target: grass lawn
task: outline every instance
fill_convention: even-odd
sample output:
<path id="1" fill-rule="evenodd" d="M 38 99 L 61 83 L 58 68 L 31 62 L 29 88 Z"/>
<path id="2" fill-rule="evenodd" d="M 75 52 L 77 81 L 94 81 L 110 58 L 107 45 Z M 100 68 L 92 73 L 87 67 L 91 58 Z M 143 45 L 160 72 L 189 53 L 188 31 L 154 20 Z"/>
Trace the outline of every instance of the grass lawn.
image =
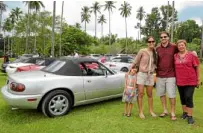
<path id="1" fill-rule="evenodd" d="M 146 118 L 145 120 L 139 119 L 138 114 L 137 104 L 136 103 L 133 109 L 133 114 L 130 118 L 122 116 L 123 108 L 124 106 L 120 99 L 117 99 L 84 106 L 81 106 L 73 108 L 70 113 L 65 116 L 55 118 L 51 118 L 45 117 L 42 113 L 35 110 L 13 110 L 5 103 L 0 92 L 0 133 L 58 133 L 116 133 L 203 133 L 203 86 L 195 90 L 194 101 L 195 105 L 194 112 L 195 125 L 188 125 L 186 121 L 179 118 L 182 113 L 181 108 L 180 101 L 177 92 L 177 101 L 176 112 L 178 119 L 177 121 L 171 121 L 169 116 L 165 118 L 153 118 L 149 115 L 148 111 L 148 107 L 146 94 L 144 100 L 144 110 Z M 155 89 L 154 91 L 154 110 L 157 115 L 161 113 L 162 111 L 160 99 L 155 94 Z M 0 72 L 0 86 L 5 85 L 6 79 L 6 74 Z M 201 73 L 201 81 L 203 81 L 203 73 Z M 203 65 L 201 65 L 201 70 L 203 70 Z"/>

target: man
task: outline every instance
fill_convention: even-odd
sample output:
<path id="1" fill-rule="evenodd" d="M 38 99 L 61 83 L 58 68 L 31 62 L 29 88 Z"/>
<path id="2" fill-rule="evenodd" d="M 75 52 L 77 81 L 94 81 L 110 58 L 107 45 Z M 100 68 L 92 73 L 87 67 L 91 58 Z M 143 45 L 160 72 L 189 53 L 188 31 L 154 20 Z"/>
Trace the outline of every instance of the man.
<path id="1" fill-rule="evenodd" d="M 168 96 L 170 101 L 171 109 L 171 120 L 176 120 L 175 111 L 176 99 L 176 80 L 175 76 L 174 59 L 174 55 L 177 51 L 177 49 L 176 45 L 169 42 L 169 34 L 166 32 L 161 32 L 160 35 L 160 41 L 161 41 L 160 45 L 158 45 L 156 49 L 158 58 L 157 63 L 157 71 L 156 92 L 158 96 L 160 96 L 163 108 L 163 113 L 159 115 L 161 116 L 159 117 L 164 117 L 168 115 L 168 113 L 166 105 L 166 92 Z"/>

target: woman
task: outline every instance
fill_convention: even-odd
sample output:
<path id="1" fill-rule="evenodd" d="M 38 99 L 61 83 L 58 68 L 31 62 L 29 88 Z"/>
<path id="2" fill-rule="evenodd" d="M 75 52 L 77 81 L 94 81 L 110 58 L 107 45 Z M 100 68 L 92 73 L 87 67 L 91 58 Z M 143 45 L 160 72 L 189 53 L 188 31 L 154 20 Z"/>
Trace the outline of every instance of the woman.
<path id="1" fill-rule="evenodd" d="M 146 91 L 148 98 L 149 111 L 152 117 L 156 117 L 156 115 L 153 111 L 153 101 L 152 92 L 154 84 L 154 78 L 153 74 L 156 67 L 156 54 L 154 49 L 155 45 L 155 41 L 153 37 L 151 36 L 149 36 L 146 41 L 147 41 L 148 47 L 140 50 L 137 55 L 133 64 L 132 67 L 137 66 L 138 68 L 137 78 L 138 92 L 138 98 L 139 116 L 142 119 L 146 118 L 145 117 L 143 111 L 143 102 L 142 102 L 144 94 L 144 88 L 146 85 Z"/>
<path id="2" fill-rule="evenodd" d="M 181 102 L 182 106 L 183 113 L 182 115 L 182 119 L 186 119 L 187 117 L 188 123 L 189 124 L 193 124 L 194 122 L 192 115 L 193 111 L 193 96 L 196 85 L 197 87 L 200 83 L 200 70 L 198 57 L 192 52 L 188 51 L 186 47 L 187 45 L 186 41 L 184 40 L 180 40 L 177 42 L 177 46 L 179 51 L 178 53 L 174 55 L 174 59 L 176 76 L 176 84 L 177 84 Z"/>

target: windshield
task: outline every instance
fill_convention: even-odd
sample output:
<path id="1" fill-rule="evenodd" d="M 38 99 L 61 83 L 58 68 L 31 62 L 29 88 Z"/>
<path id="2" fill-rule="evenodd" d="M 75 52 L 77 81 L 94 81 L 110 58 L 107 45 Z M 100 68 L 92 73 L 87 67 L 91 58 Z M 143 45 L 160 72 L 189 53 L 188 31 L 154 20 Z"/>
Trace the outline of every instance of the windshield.
<path id="1" fill-rule="evenodd" d="M 95 57 L 100 57 L 100 55 L 91 55 Z"/>
<path id="2" fill-rule="evenodd" d="M 45 60 L 37 60 L 36 63 L 36 65 L 44 65 L 45 64 Z"/>
<path id="3" fill-rule="evenodd" d="M 19 58 L 15 60 L 12 62 L 15 63 L 23 62 L 27 61 L 27 58 Z"/>
<path id="4" fill-rule="evenodd" d="M 41 70 L 48 72 L 53 73 L 57 71 L 63 67 L 66 63 L 67 62 L 63 61 L 57 60 L 58 61 L 54 61 L 53 63 L 46 67 Z"/>
<path id="5" fill-rule="evenodd" d="M 28 57 L 33 57 L 33 55 L 31 54 L 24 54 L 21 56 Z"/>

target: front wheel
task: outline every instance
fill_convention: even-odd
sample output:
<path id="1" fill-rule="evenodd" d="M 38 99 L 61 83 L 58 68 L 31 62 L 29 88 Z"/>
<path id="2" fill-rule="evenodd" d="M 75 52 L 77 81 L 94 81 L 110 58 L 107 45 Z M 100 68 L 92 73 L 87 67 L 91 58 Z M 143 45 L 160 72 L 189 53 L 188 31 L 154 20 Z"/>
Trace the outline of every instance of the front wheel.
<path id="1" fill-rule="evenodd" d="M 45 98 L 42 103 L 42 111 L 44 114 L 45 115 L 49 117 L 61 116 L 67 114 L 70 110 L 72 106 L 72 102 L 71 95 L 67 92 L 63 90 L 55 90 L 51 92 L 50 92 Z"/>
<path id="2" fill-rule="evenodd" d="M 120 70 L 123 72 L 128 72 L 128 68 L 125 67 Z"/>

